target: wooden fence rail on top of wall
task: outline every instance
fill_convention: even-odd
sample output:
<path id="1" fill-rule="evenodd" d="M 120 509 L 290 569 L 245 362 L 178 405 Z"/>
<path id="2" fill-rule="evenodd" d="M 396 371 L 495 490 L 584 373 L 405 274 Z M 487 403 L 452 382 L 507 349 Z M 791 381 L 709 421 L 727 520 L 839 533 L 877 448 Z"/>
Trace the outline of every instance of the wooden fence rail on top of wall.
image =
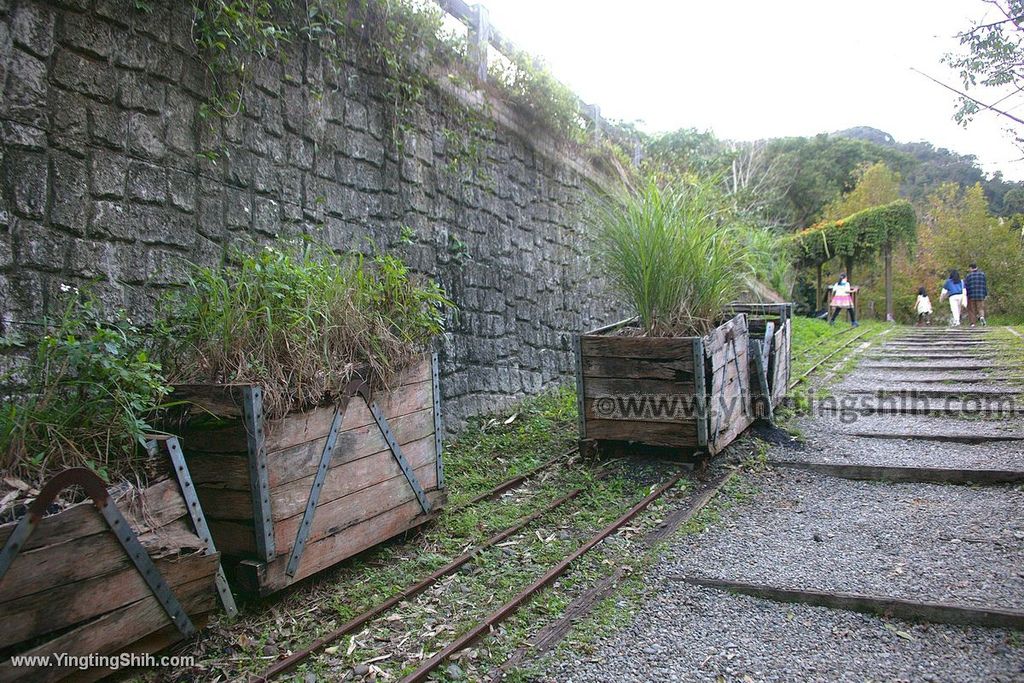
<path id="1" fill-rule="evenodd" d="M 474 68 L 479 81 L 486 82 L 488 78 L 488 46 L 492 46 L 500 53 L 512 61 L 514 56 L 527 54 L 506 38 L 489 22 L 489 14 L 487 8 L 480 4 L 470 5 L 463 0 L 434 0 L 445 12 L 465 25 L 468 31 L 467 40 L 469 58 Z M 632 160 L 634 165 L 638 165 L 642 157 L 642 151 L 639 143 L 631 139 L 614 126 L 608 126 L 602 117 L 599 105 L 588 103 L 577 97 L 577 108 L 583 118 L 589 121 L 594 138 L 599 140 L 603 135 L 607 135 L 619 143 L 632 148 Z M 540 64 L 534 60 L 534 67 L 541 68 Z"/>

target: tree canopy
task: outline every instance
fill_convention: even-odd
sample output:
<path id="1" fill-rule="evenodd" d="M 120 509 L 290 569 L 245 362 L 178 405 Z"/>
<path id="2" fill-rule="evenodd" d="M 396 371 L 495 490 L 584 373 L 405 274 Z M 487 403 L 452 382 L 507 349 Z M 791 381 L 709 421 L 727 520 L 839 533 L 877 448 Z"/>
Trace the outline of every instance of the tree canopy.
<path id="1" fill-rule="evenodd" d="M 1024 0 L 987 0 L 986 5 L 995 9 L 993 21 L 991 13 L 958 35 L 961 47 L 961 52 L 947 54 L 942 60 L 958 73 L 963 87 L 959 99 L 959 107 L 953 118 L 966 126 L 978 113 L 988 110 L 1013 124 L 1018 145 L 1024 144 L 1024 120 L 1010 112 L 1020 105 L 1024 96 Z"/>

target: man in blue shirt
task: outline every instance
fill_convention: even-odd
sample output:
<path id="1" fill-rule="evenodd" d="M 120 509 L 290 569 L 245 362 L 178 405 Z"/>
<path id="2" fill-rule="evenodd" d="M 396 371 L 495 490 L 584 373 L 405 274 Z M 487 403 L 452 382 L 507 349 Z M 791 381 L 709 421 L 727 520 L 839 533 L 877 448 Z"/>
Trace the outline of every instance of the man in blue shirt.
<path id="1" fill-rule="evenodd" d="M 964 280 L 967 292 L 967 313 L 972 328 L 978 321 L 982 326 L 986 325 L 984 305 L 987 294 L 987 281 L 985 273 L 977 268 L 977 263 L 971 263 L 969 272 Z"/>

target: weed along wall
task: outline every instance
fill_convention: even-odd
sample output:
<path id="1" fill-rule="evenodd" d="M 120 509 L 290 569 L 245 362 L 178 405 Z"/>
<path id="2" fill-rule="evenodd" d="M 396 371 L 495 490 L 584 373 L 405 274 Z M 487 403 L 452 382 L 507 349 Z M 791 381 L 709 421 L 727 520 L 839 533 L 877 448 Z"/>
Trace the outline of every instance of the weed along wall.
<path id="1" fill-rule="evenodd" d="M 0 0 L 0 299 L 5 333 L 45 313 L 62 285 L 89 284 L 107 301 L 123 302 L 133 316 L 145 321 L 162 291 L 181 281 L 184 259 L 206 265 L 218 261 L 225 243 L 306 234 L 339 249 L 392 249 L 415 269 L 438 278 L 461 310 L 440 350 L 445 417 L 450 426 L 470 414 L 499 407 L 522 393 L 534 393 L 572 373 L 571 334 L 614 319 L 613 304 L 603 297 L 585 259 L 580 214 L 599 185 L 613 182 L 580 154 L 572 154 L 514 109 L 494 100 L 474 115 L 438 89 L 429 87 L 414 107 L 395 107 L 382 71 L 353 48 L 333 62 L 307 42 L 293 41 L 284 58 L 257 62 L 246 85 L 244 110 L 224 116 L 211 112 L 212 76 L 195 45 L 190 4 L 155 2 L 143 12 L 133 0 Z"/>

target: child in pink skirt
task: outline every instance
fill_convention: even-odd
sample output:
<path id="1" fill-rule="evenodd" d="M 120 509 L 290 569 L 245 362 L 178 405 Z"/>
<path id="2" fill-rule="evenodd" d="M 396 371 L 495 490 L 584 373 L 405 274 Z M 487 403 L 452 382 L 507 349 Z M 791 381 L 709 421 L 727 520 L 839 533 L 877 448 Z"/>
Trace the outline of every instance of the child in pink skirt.
<path id="1" fill-rule="evenodd" d="M 831 285 L 832 295 L 830 302 L 832 313 L 829 321 L 830 325 L 834 325 L 840 310 L 845 309 L 847 310 L 851 326 L 855 327 L 859 326 L 856 317 L 853 294 L 857 291 L 857 288 L 851 286 L 845 273 L 841 273 L 836 284 Z"/>

